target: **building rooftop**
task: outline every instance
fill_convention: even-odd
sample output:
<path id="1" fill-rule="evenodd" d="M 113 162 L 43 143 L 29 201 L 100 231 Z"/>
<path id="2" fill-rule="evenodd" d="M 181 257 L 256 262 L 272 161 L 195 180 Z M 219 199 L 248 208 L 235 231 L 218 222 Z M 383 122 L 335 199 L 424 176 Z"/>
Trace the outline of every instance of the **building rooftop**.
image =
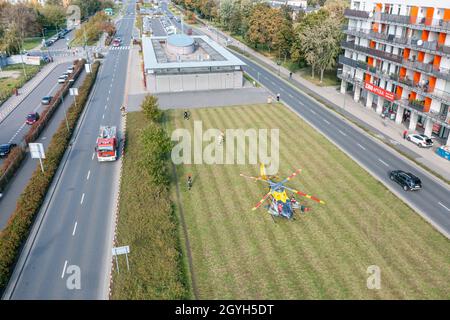
<path id="1" fill-rule="evenodd" d="M 176 34 L 178 35 L 154 37 L 143 36 L 142 40 L 143 46 L 144 66 L 145 70 L 185 68 L 218 67 L 227 67 L 242 66 L 246 64 L 223 47 L 206 36 L 191 36 Z M 181 50 L 173 50 L 173 47 L 179 48 Z M 192 50 L 186 50 L 186 48 L 192 48 Z"/>

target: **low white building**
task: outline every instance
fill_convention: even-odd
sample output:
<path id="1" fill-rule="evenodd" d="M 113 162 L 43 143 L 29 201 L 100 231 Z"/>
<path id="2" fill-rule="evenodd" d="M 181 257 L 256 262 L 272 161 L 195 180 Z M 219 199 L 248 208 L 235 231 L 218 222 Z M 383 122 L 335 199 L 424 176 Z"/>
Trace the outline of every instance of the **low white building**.
<path id="1" fill-rule="evenodd" d="M 246 64 L 239 59 L 227 50 L 206 36 L 189 36 L 182 34 L 175 34 L 170 36 L 154 37 L 143 36 L 142 40 L 143 46 L 144 66 L 144 70 L 147 89 L 152 93 L 190 91 L 242 88 L 243 84 L 243 74 L 242 67 Z"/>

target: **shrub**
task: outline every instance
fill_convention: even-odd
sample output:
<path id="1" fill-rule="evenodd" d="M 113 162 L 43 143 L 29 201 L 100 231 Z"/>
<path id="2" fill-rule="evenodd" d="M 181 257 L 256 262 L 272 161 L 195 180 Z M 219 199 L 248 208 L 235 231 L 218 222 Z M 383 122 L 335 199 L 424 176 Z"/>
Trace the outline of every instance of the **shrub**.
<path id="1" fill-rule="evenodd" d="M 165 130 L 161 126 L 160 124 L 154 122 L 150 122 L 148 126 L 143 129 L 141 133 L 141 140 L 143 147 L 143 160 L 141 164 L 142 168 L 148 171 L 153 183 L 157 185 L 167 186 L 169 183 L 169 176 L 166 164 L 167 156 L 171 149 L 172 143 Z"/>
<path id="2" fill-rule="evenodd" d="M 39 168 L 36 169 L 27 185 L 18 200 L 16 207 L 5 228 L 0 234 L 0 290 L 6 286 L 11 272 L 12 267 L 20 251 L 20 247 L 27 237 L 35 217 L 39 210 L 45 198 L 46 193 L 49 187 L 70 140 L 72 132 L 75 127 L 87 100 L 91 89 L 96 77 L 99 66 L 99 61 L 93 64 L 91 76 L 87 76 L 79 90 L 79 94 L 76 105 L 72 104 L 67 111 L 67 115 L 70 131 L 67 131 L 65 120 L 61 121 L 61 123 L 53 137 L 46 151 L 46 159 L 43 160 L 46 170 L 43 174 Z"/>
<path id="3" fill-rule="evenodd" d="M 144 100 L 142 104 L 143 113 L 149 121 L 158 122 L 160 122 L 162 117 L 162 112 L 159 110 L 158 105 L 158 98 L 152 95 L 148 95 Z"/>

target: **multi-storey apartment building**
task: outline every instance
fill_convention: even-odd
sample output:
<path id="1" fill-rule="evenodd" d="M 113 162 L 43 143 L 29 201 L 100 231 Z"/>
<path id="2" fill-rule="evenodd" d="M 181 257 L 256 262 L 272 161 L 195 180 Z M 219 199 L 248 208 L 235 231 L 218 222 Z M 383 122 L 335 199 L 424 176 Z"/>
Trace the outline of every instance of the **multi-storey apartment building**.
<path id="1" fill-rule="evenodd" d="M 345 53 L 339 57 L 339 62 L 343 65 L 342 72 L 338 74 L 341 81 L 341 93 L 353 91 L 355 101 L 361 101 L 368 108 L 372 108 L 379 114 L 384 113 L 392 120 L 399 124 L 403 123 L 411 130 L 423 130 L 426 135 L 434 135 L 444 139 L 449 146 L 450 144 L 450 0 L 351 0 L 351 7 L 345 11 L 345 15 L 349 20 L 344 32 L 346 36 L 342 43 Z"/>

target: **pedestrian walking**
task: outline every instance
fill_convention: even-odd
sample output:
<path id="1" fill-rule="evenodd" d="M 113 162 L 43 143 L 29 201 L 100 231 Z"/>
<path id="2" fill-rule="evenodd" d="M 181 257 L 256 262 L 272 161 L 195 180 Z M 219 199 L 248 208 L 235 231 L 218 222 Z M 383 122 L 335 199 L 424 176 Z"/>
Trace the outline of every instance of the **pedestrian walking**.
<path id="1" fill-rule="evenodd" d="M 292 72 L 289 73 L 289 78 L 292 79 Z"/>
<path id="2" fill-rule="evenodd" d="M 407 133 L 407 130 L 404 130 L 403 133 L 403 139 L 406 139 L 407 135 L 408 131 Z"/>
<path id="3" fill-rule="evenodd" d="M 188 191 L 189 190 L 191 190 L 192 186 L 192 179 L 190 174 L 189 173 L 187 180 Z"/>
<path id="4" fill-rule="evenodd" d="M 277 93 L 276 98 L 278 103 L 280 100 L 280 93 Z"/>

